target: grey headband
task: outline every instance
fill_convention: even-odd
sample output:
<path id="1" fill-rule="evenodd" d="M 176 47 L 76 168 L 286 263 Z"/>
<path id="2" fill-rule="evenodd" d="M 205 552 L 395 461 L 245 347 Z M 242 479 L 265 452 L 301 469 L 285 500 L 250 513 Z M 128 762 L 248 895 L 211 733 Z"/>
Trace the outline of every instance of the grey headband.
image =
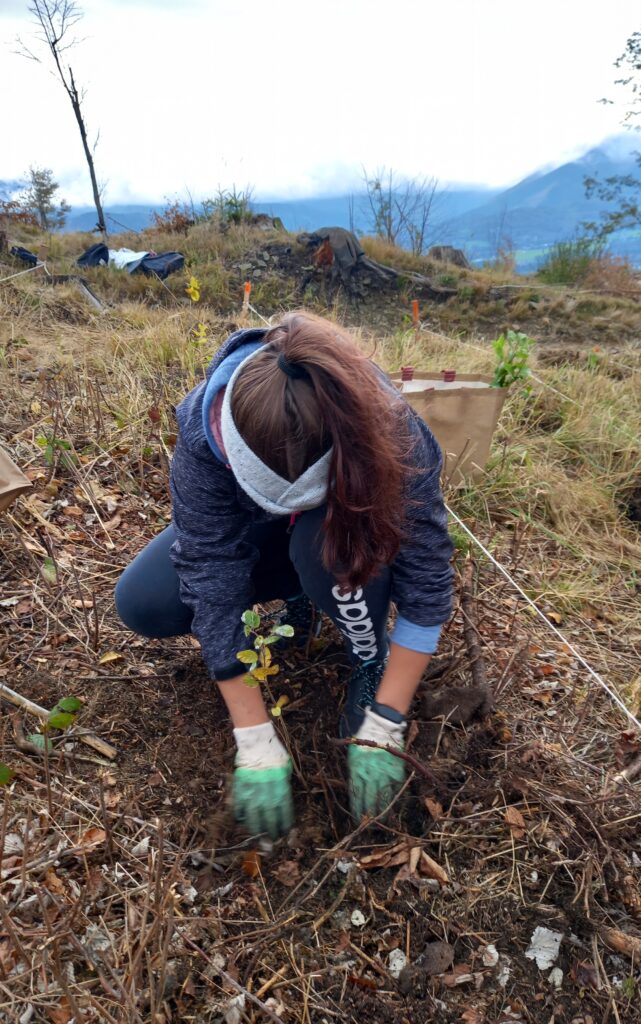
<path id="1" fill-rule="evenodd" d="M 276 515 L 287 515 L 321 506 L 326 499 L 329 471 L 332 454 L 332 448 L 312 465 L 294 482 L 285 480 L 263 463 L 243 439 L 236 427 L 231 410 L 231 399 L 236 379 L 246 363 L 264 350 L 260 347 L 239 364 L 226 387 L 221 414 L 221 432 L 227 459 L 237 481 L 244 491 L 262 508 Z"/>

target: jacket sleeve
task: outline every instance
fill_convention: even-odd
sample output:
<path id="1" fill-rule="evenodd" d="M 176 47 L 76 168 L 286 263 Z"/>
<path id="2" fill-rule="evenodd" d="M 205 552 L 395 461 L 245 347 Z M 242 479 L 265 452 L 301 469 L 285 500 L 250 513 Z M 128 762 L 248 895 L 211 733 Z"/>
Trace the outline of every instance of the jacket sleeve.
<path id="1" fill-rule="evenodd" d="M 193 610 L 192 632 L 200 642 L 204 659 L 212 676 L 218 680 L 229 679 L 243 672 L 243 666 L 234 655 L 246 645 L 241 619 L 242 612 L 253 605 L 252 571 L 258 558 L 258 551 L 247 539 L 249 526 L 247 514 L 239 507 L 232 473 L 211 455 L 200 456 L 190 450 L 180 433 L 171 468 L 172 516 L 176 534 L 171 556 L 179 577 L 181 600 Z"/>
<path id="2" fill-rule="evenodd" d="M 447 528 L 447 514 L 440 485 L 442 457 L 438 444 L 428 428 L 416 417 L 415 422 L 419 432 L 410 463 L 410 476 L 407 485 L 405 539 L 392 568 L 392 598 L 400 616 L 408 622 L 421 626 L 436 626 L 448 621 L 452 611 L 453 571 L 450 564 L 453 547 Z"/>

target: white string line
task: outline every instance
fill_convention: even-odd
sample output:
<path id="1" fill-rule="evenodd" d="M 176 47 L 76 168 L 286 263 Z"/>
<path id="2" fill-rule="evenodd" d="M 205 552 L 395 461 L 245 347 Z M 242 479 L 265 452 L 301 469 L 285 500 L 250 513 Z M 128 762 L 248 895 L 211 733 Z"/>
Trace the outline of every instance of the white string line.
<path id="1" fill-rule="evenodd" d="M 43 269 L 47 272 L 45 263 L 41 263 L 39 262 L 33 267 L 28 268 L 25 270 L 16 273 L 2 279 L 0 279 L 0 284 L 2 284 L 13 279 L 32 272 L 39 269 Z"/>
<path id="2" fill-rule="evenodd" d="M 502 574 L 545 624 L 564 644 L 587 671 L 608 694 L 631 722 L 641 731 L 641 722 L 627 707 L 619 696 L 591 666 L 559 629 L 551 623 L 535 602 L 531 599 L 514 579 L 452 509 L 446 504 L 447 511 L 452 517 L 464 530 L 483 553 Z"/>
<path id="3" fill-rule="evenodd" d="M 250 310 L 264 322 L 267 326 L 271 327 L 271 322 L 265 318 L 256 310 L 254 306 L 249 303 L 247 305 L 249 310 Z"/>

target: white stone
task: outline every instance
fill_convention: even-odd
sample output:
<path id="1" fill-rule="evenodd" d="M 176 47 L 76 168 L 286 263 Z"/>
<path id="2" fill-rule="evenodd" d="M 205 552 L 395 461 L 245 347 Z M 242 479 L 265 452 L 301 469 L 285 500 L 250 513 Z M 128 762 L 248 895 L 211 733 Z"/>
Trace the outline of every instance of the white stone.
<path id="1" fill-rule="evenodd" d="M 563 934 L 538 925 L 531 937 L 530 945 L 525 954 L 527 959 L 535 960 L 539 970 L 546 970 L 552 967 L 558 956 Z"/>
<path id="2" fill-rule="evenodd" d="M 407 965 L 407 958 L 402 950 L 398 949 L 395 949 L 390 952 L 388 959 L 388 969 L 393 978 L 398 979 L 401 972 Z"/>
<path id="3" fill-rule="evenodd" d="M 482 953 L 482 961 L 485 966 L 490 967 L 494 967 L 499 961 L 499 954 L 494 944 L 489 944 L 484 949 Z"/>
<path id="4" fill-rule="evenodd" d="M 548 980 L 553 987 L 557 990 L 560 990 L 562 986 L 564 976 L 563 972 L 559 967 L 553 968 L 548 977 Z"/>

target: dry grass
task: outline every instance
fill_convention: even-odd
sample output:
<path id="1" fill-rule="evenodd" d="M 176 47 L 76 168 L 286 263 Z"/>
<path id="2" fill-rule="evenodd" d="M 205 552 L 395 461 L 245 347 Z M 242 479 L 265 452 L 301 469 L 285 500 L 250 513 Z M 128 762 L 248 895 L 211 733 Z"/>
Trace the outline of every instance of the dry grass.
<path id="1" fill-rule="evenodd" d="M 121 752 L 115 766 L 97 765 L 57 750 L 47 766 L 34 752 L 16 751 L 15 724 L 4 719 L 3 756 L 18 772 L 4 799 L 5 862 L 1 878 L 6 916 L 0 941 L 0 1020 L 17 1021 L 32 1007 L 34 1024 L 105 1021 L 142 1024 L 221 1021 L 240 994 L 238 1019 L 293 1022 L 425 1020 L 425 1013 L 455 1021 L 476 1007 L 484 1024 L 515 1020 L 536 1024 L 585 1018 L 633 1021 L 639 994 L 638 959 L 608 949 L 602 928 L 635 936 L 641 919 L 638 783 L 613 790 L 612 775 L 639 754 L 633 732 L 623 736 L 626 722 L 557 641 L 528 617 L 510 589 L 481 559 L 477 576 L 477 628 L 500 711 L 482 722 L 437 724 L 436 751 L 428 743 L 433 725 L 420 729 L 411 752 L 437 773 L 432 788 L 414 778 L 400 816 L 383 837 L 347 828 L 341 752 L 327 744 L 343 685 L 340 668 L 324 650 L 309 663 L 288 661 L 285 681 L 293 704 L 283 717 L 306 789 L 300 801 L 298 836 L 243 868 L 244 843 L 228 819 L 223 784 L 230 754 L 227 725 L 187 639 L 160 644 L 127 637 L 116 623 L 110 594 L 123 564 L 168 521 L 167 471 L 175 430 L 172 407 L 199 379 L 231 323 L 206 307 L 150 305 L 152 293 L 96 313 L 70 285 L 52 289 L 28 278 L 0 289 L 0 417 L 4 437 L 34 481 L 34 492 L 2 520 L 3 597 L 18 601 L 0 609 L 7 642 L 0 647 L 0 679 L 47 705 L 73 690 L 85 699 L 82 723 L 116 742 Z M 624 698 L 640 713 L 639 527 L 624 512 L 641 483 L 640 347 L 623 346 L 616 352 L 534 361 L 538 382 L 509 396 L 485 479 L 447 500 Z M 382 334 L 362 314 L 361 343 L 383 366 L 488 371 L 493 358 L 480 336 L 464 341 L 434 332 Z M 389 951 L 399 945 L 415 961 L 429 939 L 449 942 L 474 979 L 458 987 L 425 978 L 426 993 L 401 994 L 388 972 Z M 451 876 L 445 888 L 411 875 L 392 886 L 396 871 L 361 867 L 362 856 L 401 844 L 425 849 Z M 578 945 L 563 945 L 564 988 L 559 994 L 523 955 L 536 924 L 576 934 Z M 446 687 L 470 682 L 459 611 L 446 633 L 434 677 Z M 37 439 L 54 431 L 71 444 L 72 461 L 48 467 Z M 481 958 L 488 942 L 511 962 L 512 980 L 504 990 Z M 362 933 L 350 926 L 350 914 L 358 907 L 369 920 Z M 197 345 L 191 333 L 199 320 L 208 326 L 209 340 Z M 590 984 L 572 980 L 579 963 L 591 965 Z M 470 545 L 454 529 L 460 568 Z M 40 573 L 45 559 L 54 556 L 56 583 Z M 355 864 L 344 877 L 334 866 L 340 856 Z M 193 740 L 194 721 L 205 733 Z M 118 660 L 99 662 L 111 650 Z"/>

